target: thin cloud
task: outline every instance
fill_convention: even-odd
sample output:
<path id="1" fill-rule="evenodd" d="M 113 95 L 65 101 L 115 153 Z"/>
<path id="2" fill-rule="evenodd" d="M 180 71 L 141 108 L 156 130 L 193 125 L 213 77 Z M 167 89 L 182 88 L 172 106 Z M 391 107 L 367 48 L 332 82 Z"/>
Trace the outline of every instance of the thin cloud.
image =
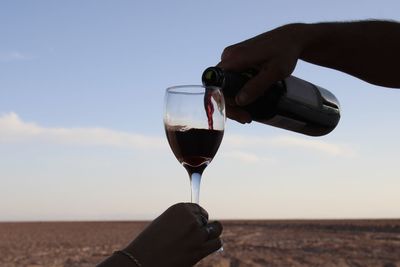
<path id="1" fill-rule="evenodd" d="M 66 144 L 88 146 L 109 146 L 132 149 L 167 149 L 166 140 L 165 136 L 150 136 L 142 134 L 119 131 L 99 127 L 81 128 L 44 127 L 32 122 L 24 121 L 14 112 L 0 115 L 0 143 L 31 142 L 43 142 L 59 144 Z M 226 134 L 223 141 L 224 153 L 224 157 L 238 160 L 250 163 L 275 163 L 274 159 L 262 156 L 257 152 L 261 147 L 263 151 L 269 147 L 288 148 L 316 152 L 330 156 L 352 157 L 356 156 L 356 151 L 351 147 L 347 145 L 341 144 L 330 143 L 316 139 L 308 139 L 304 137 L 281 136 L 271 137 L 247 136 Z"/>
<path id="2" fill-rule="evenodd" d="M 16 113 L 9 113 L 0 116 L 0 142 L 6 143 L 32 141 L 45 142 L 49 142 L 59 144 L 86 145 L 93 146 L 111 146 L 125 148 L 130 148 L 163 149 L 165 146 L 165 138 L 153 137 L 144 135 L 112 130 L 104 128 L 59 128 L 43 127 L 35 123 L 27 122 L 23 121 Z"/>
<path id="3" fill-rule="evenodd" d="M 335 156 L 339 156 L 352 157 L 356 156 L 355 150 L 347 145 L 330 143 L 319 140 L 315 140 L 305 139 L 288 136 L 278 137 L 273 139 L 272 142 L 276 145 L 288 147 L 295 147 L 313 150 L 316 151 Z"/>
<path id="4" fill-rule="evenodd" d="M 10 52 L 0 52 L 0 61 L 4 62 L 13 61 L 17 61 L 28 60 L 32 59 L 32 56 L 27 55 L 17 51 L 12 51 Z"/>
<path id="5" fill-rule="evenodd" d="M 238 150 L 233 150 L 235 151 L 226 151 L 221 155 L 223 158 L 227 158 L 237 160 L 241 162 L 250 163 L 264 163 L 271 164 L 276 163 L 274 159 L 261 156 L 260 156 L 256 154 Z"/>
<path id="6" fill-rule="evenodd" d="M 274 147 L 296 148 L 308 150 L 317 152 L 333 156 L 353 157 L 356 156 L 355 150 L 351 147 L 347 145 L 330 143 L 323 141 L 315 139 L 313 140 L 300 137 L 285 136 L 269 137 L 247 136 L 235 135 L 231 135 L 226 137 L 224 141 L 226 145 L 230 147 L 243 148 Z"/>

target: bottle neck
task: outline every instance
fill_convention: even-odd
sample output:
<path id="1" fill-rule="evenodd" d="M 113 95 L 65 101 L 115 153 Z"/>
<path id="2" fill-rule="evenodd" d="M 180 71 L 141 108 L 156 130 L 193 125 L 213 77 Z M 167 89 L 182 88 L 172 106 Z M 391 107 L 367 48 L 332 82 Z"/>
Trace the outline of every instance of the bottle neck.
<path id="1" fill-rule="evenodd" d="M 204 71 L 202 75 L 202 79 L 203 85 L 208 86 L 217 86 L 222 88 L 224 85 L 225 75 L 224 71 L 220 68 L 216 67 L 209 67 Z"/>

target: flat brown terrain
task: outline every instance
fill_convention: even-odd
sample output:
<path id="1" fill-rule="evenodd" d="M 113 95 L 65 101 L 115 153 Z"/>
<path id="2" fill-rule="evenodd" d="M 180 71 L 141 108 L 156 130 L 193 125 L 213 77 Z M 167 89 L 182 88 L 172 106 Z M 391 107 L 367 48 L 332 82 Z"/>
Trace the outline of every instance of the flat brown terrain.
<path id="1" fill-rule="evenodd" d="M 223 238 L 225 243 L 225 249 L 223 253 L 211 255 L 196 266 L 202 267 L 209 266 L 231 267 L 254 266 L 365 266 L 400 267 L 400 220 L 341 220 L 339 221 L 225 221 Z M 94 266 L 116 249 L 122 248 L 146 226 L 147 222 L 45 222 L 41 223 L 0 223 L 0 267 L 40 267 L 44 266 L 53 267 L 78 267 Z"/>

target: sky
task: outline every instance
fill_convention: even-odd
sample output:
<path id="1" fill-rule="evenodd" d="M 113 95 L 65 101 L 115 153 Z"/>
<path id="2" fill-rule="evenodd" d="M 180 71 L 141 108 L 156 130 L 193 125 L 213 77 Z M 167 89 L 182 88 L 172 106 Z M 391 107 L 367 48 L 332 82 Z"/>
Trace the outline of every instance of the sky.
<path id="1" fill-rule="evenodd" d="M 286 0 L 274 1 L 210 1 L 100 1 L 0 1 L 0 221 L 91 220 L 141 220 L 153 219 L 173 203 L 190 201 L 189 178 L 173 155 L 166 140 L 162 121 L 164 92 L 170 85 L 199 84 L 202 71 L 218 62 L 225 47 L 288 23 L 296 22 L 345 21 L 375 18 L 399 20 L 400 1 L 395 0 L 369 1 L 290 1 Z M 340 100 L 342 117 L 336 129 L 328 135 L 321 137 L 310 137 L 258 123 L 244 125 L 227 120 L 224 139 L 216 156 L 203 174 L 200 203 L 210 213 L 210 218 L 233 219 L 400 218 L 400 176 L 398 166 L 400 157 L 399 90 L 374 86 L 345 74 L 299 61 L 293 74 L 330 90 Z"/>

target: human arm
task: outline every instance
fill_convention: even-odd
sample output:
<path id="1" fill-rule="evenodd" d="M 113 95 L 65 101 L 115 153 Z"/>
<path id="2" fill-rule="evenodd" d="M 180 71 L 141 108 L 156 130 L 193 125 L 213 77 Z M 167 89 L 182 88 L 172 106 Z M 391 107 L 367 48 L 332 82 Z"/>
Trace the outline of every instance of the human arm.
<path id="1" fill-rule="evenodd" d="M 221 247 L 221 241 L 219 237 L 222 231 L 222 225 L 218 222 L 207 223 L 208 215 L 206 211 L 196 204 L 190 203 L 179 203 L 169 208 L 157 218 L 134 240 L 123 250 L 129 253 L 140 263 L 141 267 L 177 267 L 175 266 L 187 267 L 192 266 L 203 258 Z M 100 267 L 136 267 L 134 261 L 127 256 L 121 253 L 116 253 L 97 266 Z"/>
<path id="2" fill-rule="evenodd" d="M 400 23 L 389 21 L 363 21 L 343 23 L 322 23 L 311 25 L 304 25 L 304 31 L 306 36 L 302 51 L 300 55 L 300 59 L 315 64 L 344 72 L 376 85 L 396 88 L 400 88 L 400 77 L 399 73 L 400 53 Z"/>
<path id="3" fill-rule="evenodd" d="M 250 68 L 255 68 L 259 70 L 258 75 L 253 78 L 244 86 L 235 99 L 237 105 L 247 105 L 265 92 L 274 82 L 284 79 L 292 73 L 299 59 L 318 65 L 338 70 L 354 76 L 373 84 L 387 87 L 400 88 L 399 64 L 400 60 L 400 23 L 388 21 L 358 21 L 354 22 L 341 22 L 306 24 L 300 23 L 285 25 L 224 49 L 218 66 L 224 69 L 234 71 L 240 71 Z"/>

